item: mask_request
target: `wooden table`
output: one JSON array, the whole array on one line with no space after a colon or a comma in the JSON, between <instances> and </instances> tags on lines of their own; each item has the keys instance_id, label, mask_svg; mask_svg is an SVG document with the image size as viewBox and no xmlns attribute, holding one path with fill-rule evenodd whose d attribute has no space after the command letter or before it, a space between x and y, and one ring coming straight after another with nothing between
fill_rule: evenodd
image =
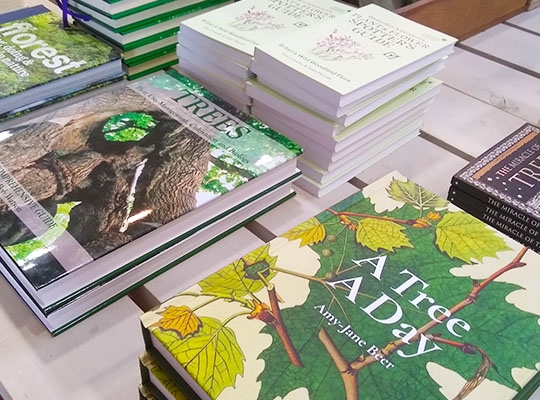
<instances>
[{"instance_id":1,"label":"wooden table","mask_svg":"<svg viewBox=\"0 0 540 400\"><path fill-rule=\"evenodd\" d=\"M142 311L167 299L193 281L185 278L202 266L216 269L352 193L362 186L395 169L438 194L446 197L451 175L488 147L507 135L526 121L540 124L540 8L524 13L460 43L442 71L436 76L446 82L426 116L422 134L323 199L316 199L299 189L296 197L191 259L171 270L99 313L57 337L51 337L7 283L0 277L0 395L6 398L35 400L90 399L135 399L140 381L137 358L143 347L138 318ZM538 392L534 398L540 400Z\"/></svg>"}]
</instances>

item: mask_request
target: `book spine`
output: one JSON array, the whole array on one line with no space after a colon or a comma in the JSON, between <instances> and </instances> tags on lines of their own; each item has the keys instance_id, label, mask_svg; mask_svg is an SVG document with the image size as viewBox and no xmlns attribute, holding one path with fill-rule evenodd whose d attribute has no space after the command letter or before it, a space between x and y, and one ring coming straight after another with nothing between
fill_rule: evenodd
<instances>
[{"instance_id":1,"label":"book spine","mask_svg":"<svg viewBox=\"0 0 540 400\"><path fill-rule=\"evenodd\" d=\"M481 202L490 205L516 217L524 220L527 219L532 221L531 223L536 229L540 230L540 218L528 212L518 205L512 204L511 202L500 199L481 189L463 180L456 175L452 177L451 183L451 187L466 193Z\"/></svg>"},{"instance_id":2,"label":"book spine","mask_svg":"<svg viewBox=\"0 0 540 400\"><path fill-rule=\"evenodd\" d=\"M515 240L537 252L540 252L540 223L535 219L533 219L520 212L520 216L526 217L525 219L521 218L515 213L509 212L505 209L499 207L495 204L491 204L483 202L463 191L451 186L448 195L448 200L453 204Z\"/></svg>"},{"instance_id":3,"label":"book spine","mask_svg":"<svg viewBox=\"0 0 540 400\"><path fill-rule=\"evenodd\" d=\"M38 5L31 7L23 8L9 12L4 13L0 15L0 24L11 22L24 19L32 16L44 13L51 11L43 5Z\"/></svg>"},{"instance_id":4,"label":"book spine","mask_svg":"<svg viewBox=\"0 0 540 400\"><path fill-rule=\"evenodd\" d=\"M202 400L201 398L193 389L176 371L166 360L154 347L151 340L150 336L151 334L148 329L147 330L141 322L142 335L145 349L152 357L156 363L181 390L185 394L188 399L193 400Z\"/></svg>"}]
</instances>

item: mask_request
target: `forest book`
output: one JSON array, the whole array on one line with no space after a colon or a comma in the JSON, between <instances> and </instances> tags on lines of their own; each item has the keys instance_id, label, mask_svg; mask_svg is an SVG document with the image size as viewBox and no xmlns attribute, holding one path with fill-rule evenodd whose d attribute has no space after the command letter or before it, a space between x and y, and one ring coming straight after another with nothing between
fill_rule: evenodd
<instances>
[{"instance_id":1,"label":"forest book","mask_svg":"<svg viewBox=\"0 0 540 400\"><path fill-rule=\"evenodd\" d=\"M72 26L64 30L60 15L43 5L23 8L0 15L0 120L12 116L93 86L116 80L124 75L122 68L120 52L89 33Z\"/></svg>"},{"instance_id":2,"label":"forest book","mask_svg":"<svg viewBox=\"0 0 540 400\"><path fill-rule=\"evenodd\" d=\"M308 26L317 24L354 10L350 5L332 0L243 0L205 14L182 21L179 36L179 43L189 48L196 48L197 44L204 46L220 54L230 60L248 66L253 55L255 46L268 40L304 30Z\"/></svg>"},{"instance_id":3,"label":"forest book","mask_svg":"<svg viewBox=\"0 0 540 400\"><path fill-rule=\"evenodd\" d=\"M539 382L540 336L540 276L537 272L540 256L398 173L393 172L228 265L140 317L146 346L157 354L156 361L176 372L175 379L187 381L202 399L437 399L500 399L523 398L530 395Z\"/></svg>"},{"instance_id":4,"label":"forest book","mask_svg":"<svg viewBox=\"0 0 540 400\"><path fill-rule=\"evenodd\" d=\"M452 178L451 185L460 190L467 193L485 203L495 207L526 215L531 219L540 220L540 128L531 124L526 123L508 136L491 147L455 174Z\"/></svg>"},{"instance_id":5,"label":"forest book","mask_svg":"<svg viewBox=\"0 0 540 400\"><path fill-rule=\"evenodd\" d=\"M138 267L146 261L154 260L167 249L182 243L199 232L218 237L222 232L210 230L212 225L297 177L296 158L301 152L299 146L250 116L242 113L192 81L173 70L166 70L130 83L125 81L94 96L9 128L0 133L0 256L6 270L32 300L36 310L46 316L94 289Z\"/></svg>"},{"instance_id":6,"label":"forest book","mask_svg":"<svg viewBox=\"0 0 540 400\"><path fill-rule=\"evenodd\" d=\"M379 90L443 58L451 52L457 39L408 19L374 4L370 4L337 17L305 28L290 35L281 36L276 40L265 42L255 47L254 61L261 64L276 75L295 83L316 98L324 99L336 116L357 102L374 94ZM301 105L310 108L310 96L301 99ZM282 92L287 96L289 92Z\"/></svg>"}]
</instances>

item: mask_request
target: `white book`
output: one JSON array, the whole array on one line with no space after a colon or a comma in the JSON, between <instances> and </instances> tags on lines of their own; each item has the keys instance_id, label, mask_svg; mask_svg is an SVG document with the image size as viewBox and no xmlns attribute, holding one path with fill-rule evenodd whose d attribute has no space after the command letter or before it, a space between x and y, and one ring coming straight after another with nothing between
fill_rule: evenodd
<instances>
[{"instance_id":1,"label":"white book","mask_svg":"<svg viewBox=\"0 0 540 400\"><path fill-rule=\"evenodd\" d=\"M311 138L301 134L289 125L289 121L280 120L278 116L271 116L275 119L269 119L265 121L269 126L278 131L283 132L288 137L301 145L304 151L303 156L311 160L316 160L316 164L322 168L327 169L334 163L355 153L374 137L378 136L379 132L393 129L418 119L424 119L425 113L433 99L430 99L406 113L401 114L387 122L378 125L372 129L367 129L360 134L350 136L344 141L347 145L338 151L332 151L312 140ZM262 108L255 100L251 107L251 114L260 120L260 115L266 115L258 110Z\"/></svg>"},{"instance_id":2,"label":"white book","mask_svg":"<svg viewBox=\"0 0 540 400\"><path fill-rule=\"evenodd\" d=\"M371 128L375 129L400 114L407 112L416 106L432 98L439 90L442 81L435 78L429 78L415 86L374 110L353 124L334 135L329 134L326 130L322 118L313 113L287 113L286 107L274 107L282 103L271 103L261 95L266 92L262 91L255 96L254 91L259 89L256 82L249 81L246 90L258 103L266 106L268 112L259 114L259 118L268 125L272 125L271 121L286 121L296 132L317 142L331 151L338 151L339 143L347 138ZM275 128L285 134L295 135L281 128ZM340 147L350 145L348 143Z\"/></svg>"},{"instance_id":3,"label":"white book","mask_svg":"<svg viewBox=\"0 0 540 400\"><path fill-rule=\"evenodd\" d=\"M228 73L245 81L253 76L253 74L248 67L239 63L235 60L222 56L221 54L203 46L191 42L183 43L178 42L177 48L177 52L180 57L196 60L201 60L201 64L205 63L212 63Z\"/></svg>"},{"instance_id":4,"label":"white book","mask_svg":"<svg viewBox=\"0 0 540 400\"><path fill-rule=\"evenodd\" d=\"M319 99L294 82L276 74L265 66L253 61L250 68L256 75L258 82L280 94L283 97L288 99L298 107L306 109L302 104L308 97L310 102L309 110L328 120L331 128L338 131L340 126L348 127L366 114L429 77L433 76L444 67L445 59L437 61L403 78L396 82L393 82L374 93L370 93L366 96L358 99L346 107L335 111L331 106L327 104L324 98Z\"/></svg>"},{"instance_id":5,"label":"white book","mask_svg":"<svg viewBox=\"0 0 540 400\"><path fill-rule=\"evenodd\" d=\"M201 16L190 18L180 24L179 43L187 43L191 40L199 41L207 46L219 47L221 51L229 57L245 65L249 65L255 46L265 42L291 33L295 34L308 26L320 23L353 10L352 6L332 0L242 0Z\"/></svg>"},{"instance_id":6,"label":"white book","mask_svg":"<svg viewBox=\"0 0 540 400\"><path fill-rule=\"evenodd\" d=\"M354 166L358 165L370 159L373 154L377 154L386 147L398 141L412 131L421 127L423 123L423 118L417 118L407 123L397 126L391 129L384 130L380 130L377 135L372 135L365 141L363 146L359 148L345 157L334 162L327 168L324 168L317 164L316 160L311 160L303 155L298 159L298 165L304 175L322 184L328 183L345 174Z\"/></svg>"},{"instance_id":7,"label":"white book","mask_svg":"<svg viewBox=\"0 0 540 400\"><path fill-rule=\"evenodd\" d=\"M369 159L362 163L352 167L349 171L332 181L326 184L321 184L306 176L303 176L295 182L295 185L315 196L319 198L323 197L348 181L357 175L385 157L414 138L419 135L419 129L415 129L396 142L384 148L378 153L374 155Z\"/></svg>"},{"instance_id":8,"label":"white book","mask_svg":"<svg viewBox=\"0 0 540 400\"><path fill-rule=\"evenodd\" d=\"M229 81L225 81L219 76L211 73L185 60L179 60L178 70L183 74L189 77L202 86L206 88L234 106L238 109L245 113L249 113L250 98L246 95L243 87Z\"/></svg>"},{"instance_id":9,"label":"white book","mask_svg":"<svg viewBox=\"0 0 540 400\"><path fill-rule=\"evenodd\" d=\"M345 107L358 99L368 95L446 56L451 52L457 39L417 23L376 5L371 4L330 20L260 45L255 48L254 59L289 80L294 82L316 97L323 99L336 110ZM310 97L304 98L301 104L310 108Z\"/></svg>"},{"instance_id":10,"label":"white book","mask_svg":"<svg viewBox=\"0 0 540 400\"><path fill-rule=\"evenodd\" d=\"M176 47L176 53L181 60L207 71L225 81L227 81L244 88L246 82L246 78L242 78L229 72L223 67L227 63L217 64L212 62L200 56L201 53L192 51L179 44Z\"/></svg>"}]
</instances>

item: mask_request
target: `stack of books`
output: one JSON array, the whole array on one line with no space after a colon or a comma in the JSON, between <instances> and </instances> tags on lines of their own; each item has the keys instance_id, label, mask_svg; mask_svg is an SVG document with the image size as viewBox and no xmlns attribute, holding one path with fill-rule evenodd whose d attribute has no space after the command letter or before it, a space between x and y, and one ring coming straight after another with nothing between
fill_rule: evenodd
<instances>
[{"instance_id":1,"label":"stack of books","mask_svg":"<svg viewBox=\"0 0 540 400\"><path fill-rule=\"evenodd\" d=\"M447 55L452 52L456 39L407 19L373 3L335 18L256 46L250 68L257 77L248 82L246 92L252 99L251 114L300 143L306 150L300 161L303 177L297 184L316 196L322 196L354 176L419 133L427 106L437 92L441 82L431 77L442 67Z\"/></svg>"},{"instance_id":2,"label":"stack of books","mask_svg":"<svg viewBox=\"0 0 540 400\"><path fill-rule=\"evenodd\" d=\"M540 253L540 128L531 124L527 123L507 137L490 148L467 165L453 176L448 195L449 200L478 218L523 244Z\"/></svg>"},{"instance_id":3,"label":"stack of books","mask_svg":"<svg viewBox=\"0 0 540 400\"><path fill-rule=\"evenodd\" d=\"M151 355L151 354L144 350L143 353L139 355L139 366L141 377L141 383L139 386L139 396L140 400L160 400L164 399L181 400L189 400L194 398L192 397L188 397L182 388L178 386L158 364ZM193 392L187 388L189 393Z\"/></svg>"},{"instance_id":4,"label":"stack of books","mask_svg":"<svg viewBox=\"0 0 540 400\"><path fill-rule=\"evenodd\" d=\"M184 392L189 399L219 400L230 399L254 400L295 399L460 399L467 398L507 400L513 398L528 398L540 383L537 366L540 361L540 304L537 300L540 256L428 190L394 172L233 262L188 288L179 287L178 295L140 316L145 347L164 374L179 387L189 386L194 393Z\"/></svg>"},{"instance_id":5,"label":"stack of books","mask_svg":"<svg viewBox=\"0 0 540 400\"><path fill-rule=\"evenodd\" d=\"M295 160L301 153L300 147L259 121L241 112L175 70L169 69L131 82L125 81L94 91L92 96L74 98L35 118L6 127L0 134L0 271L49 330L57 334L121 297L132 289L210 245L224 236L294 195L290 185L299 175Z\"/></svg>"},{"instance_id":6,"label":"stack of books","mask_svg":"<svg viewBox=\"0 0 540 400\"><path fill-rule=\"evenodd\" d=\"M179 63L176 53L177 36L180 21L193 15L199 14L233 1L231 0L125 0L121 1L105 0L67 0L71 11L91 17L88 21L77 19L78 23L118 47L123 53L123 66L129 79L134 79Z\"/></svg>"},{"instance_id":7,"label":"stack of books","mask_svg":"<svg viewBox=\"0 0 540 400\"><path fill-rule=\"evenodd\" d=\"M93 35L75 27L63 28L59 7L43 0L43 4L20 8L0 14L0 120L8 119L71 96L120 80L124 77L120 52Z\"/></svg>"},{"instance_id":8,"label":"stack of books","mask_svg":"<svg viewBox=\"0 0 540 400\"><path fill-rule=\"evenodd\" d=\"M249 112L250 99L245 90L247 80L253 75L250 68L255 46L278 37L305 29L307 26L314 25L351 11L354 7L332 0L290 0L277 2L270 0L243 0L219 9L182 21L178 37L178 54L181 71L215 92L241 110Z\"/></svg>"}]
</instances>

